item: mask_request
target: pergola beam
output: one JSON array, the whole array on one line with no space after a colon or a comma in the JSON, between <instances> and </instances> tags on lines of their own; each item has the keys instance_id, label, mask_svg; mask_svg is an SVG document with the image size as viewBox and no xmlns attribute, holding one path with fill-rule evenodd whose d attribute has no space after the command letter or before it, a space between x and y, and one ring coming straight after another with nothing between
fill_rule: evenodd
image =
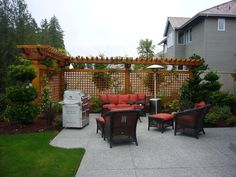
<instances>
[{"instance_id":1,"label":"pergola beam","mask_svg":"<svg viewBox=\"0 0 236 177\"><path fill-rule=\"evenodd\" d=\"M85 57L81 56L73 57L68 56L62 52L48 45L17 45L17 48L21 49L24 55L29 59L37 59L39 60L47 58L51 58L57 60L58 62L62 62L67 64L72 63L84 63L91 64L95 63L102 64L138 64L151 65L155 64L162 65L185 65L189 67L193 67L201 65L204 61L200 59L187 59L159 58L146 58L118 57L97 57L99 56L93 57Z\"/></svg>"}]
</instances>

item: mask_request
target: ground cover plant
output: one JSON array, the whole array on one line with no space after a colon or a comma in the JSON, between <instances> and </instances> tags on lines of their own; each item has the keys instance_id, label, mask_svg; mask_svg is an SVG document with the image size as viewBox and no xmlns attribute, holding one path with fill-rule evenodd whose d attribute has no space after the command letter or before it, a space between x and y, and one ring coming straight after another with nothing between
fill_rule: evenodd
<instances>
[{"instance_id":1,"label":"ground cover plant","mask_svg":"<svg viewBox=\"0 0 236 177\"><path fill-rule=\"evenodd\" d=\"M24 176L37 177L50 177L54 176L59 177L64 177L75 176L77 170L79 166L85 151L84 149L66 149L49 146L49 142L57 135L57 131L47 131L45 132L24 134L10 135L0 135L0 176L9 177L20 177Z\"/></svg>"}]
</instances>

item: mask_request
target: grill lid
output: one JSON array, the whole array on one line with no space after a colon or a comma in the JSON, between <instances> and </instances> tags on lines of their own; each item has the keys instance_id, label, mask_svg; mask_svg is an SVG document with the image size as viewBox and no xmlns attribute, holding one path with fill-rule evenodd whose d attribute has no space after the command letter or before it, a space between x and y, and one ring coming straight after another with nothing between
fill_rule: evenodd
<instances>
[{"instance_id":1,"label":"grill lid","mask_svg":"<svg viewBox=\"0 0 236 177\"><path fill-rule=\"evenodd\" d=\"M86 95L81 91L79 90L66 90L64 93L64 100L79 100L80 101L82 96Z\"/></svg>"},{"instance_id":2,"label":"grill lid","mask_svg":"<svg viewBox=\"0 0 236 177\"><path fill-rule=\"evenodd\" d=\"M59 103L64 104L77 104L81 103L81 97L85 96L85 95L82 91L78 90L67 90L65 91L64 92L64 98L62 102Z\"/></svg>"}]
</instances>

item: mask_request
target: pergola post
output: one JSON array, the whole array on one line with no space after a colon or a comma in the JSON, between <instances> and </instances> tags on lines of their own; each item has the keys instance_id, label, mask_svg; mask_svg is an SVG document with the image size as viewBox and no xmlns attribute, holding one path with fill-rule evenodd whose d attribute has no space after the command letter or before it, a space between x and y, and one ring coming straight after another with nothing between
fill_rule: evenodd
<instances>
[{"instance_id":1,"label":"pergola post","mask_svg":"<svg viewBox=\"0 0 236 177\"><path fill-rule=\"evenodd\" d=\"M40 70L40 65L39 60L32 60L32 66L34 69L36 73L36 78L32 81L32 85L36 88L37 92L37 93L41 93L41 79L40 81L41 77ZM35 101L37 102L39 98L37 96L37 99Z\"/></svg>"},{"instance_id":2,"label":"pergola post","mask_svg":"<svg viewBox=\"0 0 236 177\"><path fill-rule=\"evenodd\" d=\"M125 93L128 94L130 90L130 66L132 65L128 64L125 64Z\"/></svg>"}]
</instances>

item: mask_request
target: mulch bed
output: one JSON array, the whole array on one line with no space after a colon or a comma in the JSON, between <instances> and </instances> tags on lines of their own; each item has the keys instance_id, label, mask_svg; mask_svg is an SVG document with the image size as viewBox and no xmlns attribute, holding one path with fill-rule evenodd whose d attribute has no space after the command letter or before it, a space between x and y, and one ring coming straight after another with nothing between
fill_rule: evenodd
<instances>
[{"instance_id":1,"label":"mulch bed","mask_svg":"<svg viewBox=\"0 0 236 177\"><path fill-rule=\"evenodd\" d=\"M11 124L8 122L4 121L0 121L0 135L13 134L25 133L40 132L48 130L60 130L63 128L59 126L48 126L46 120L38 118L39 119L35 119L32 124L25 125L15 124Z\"/></svg>"}]
</instances>

